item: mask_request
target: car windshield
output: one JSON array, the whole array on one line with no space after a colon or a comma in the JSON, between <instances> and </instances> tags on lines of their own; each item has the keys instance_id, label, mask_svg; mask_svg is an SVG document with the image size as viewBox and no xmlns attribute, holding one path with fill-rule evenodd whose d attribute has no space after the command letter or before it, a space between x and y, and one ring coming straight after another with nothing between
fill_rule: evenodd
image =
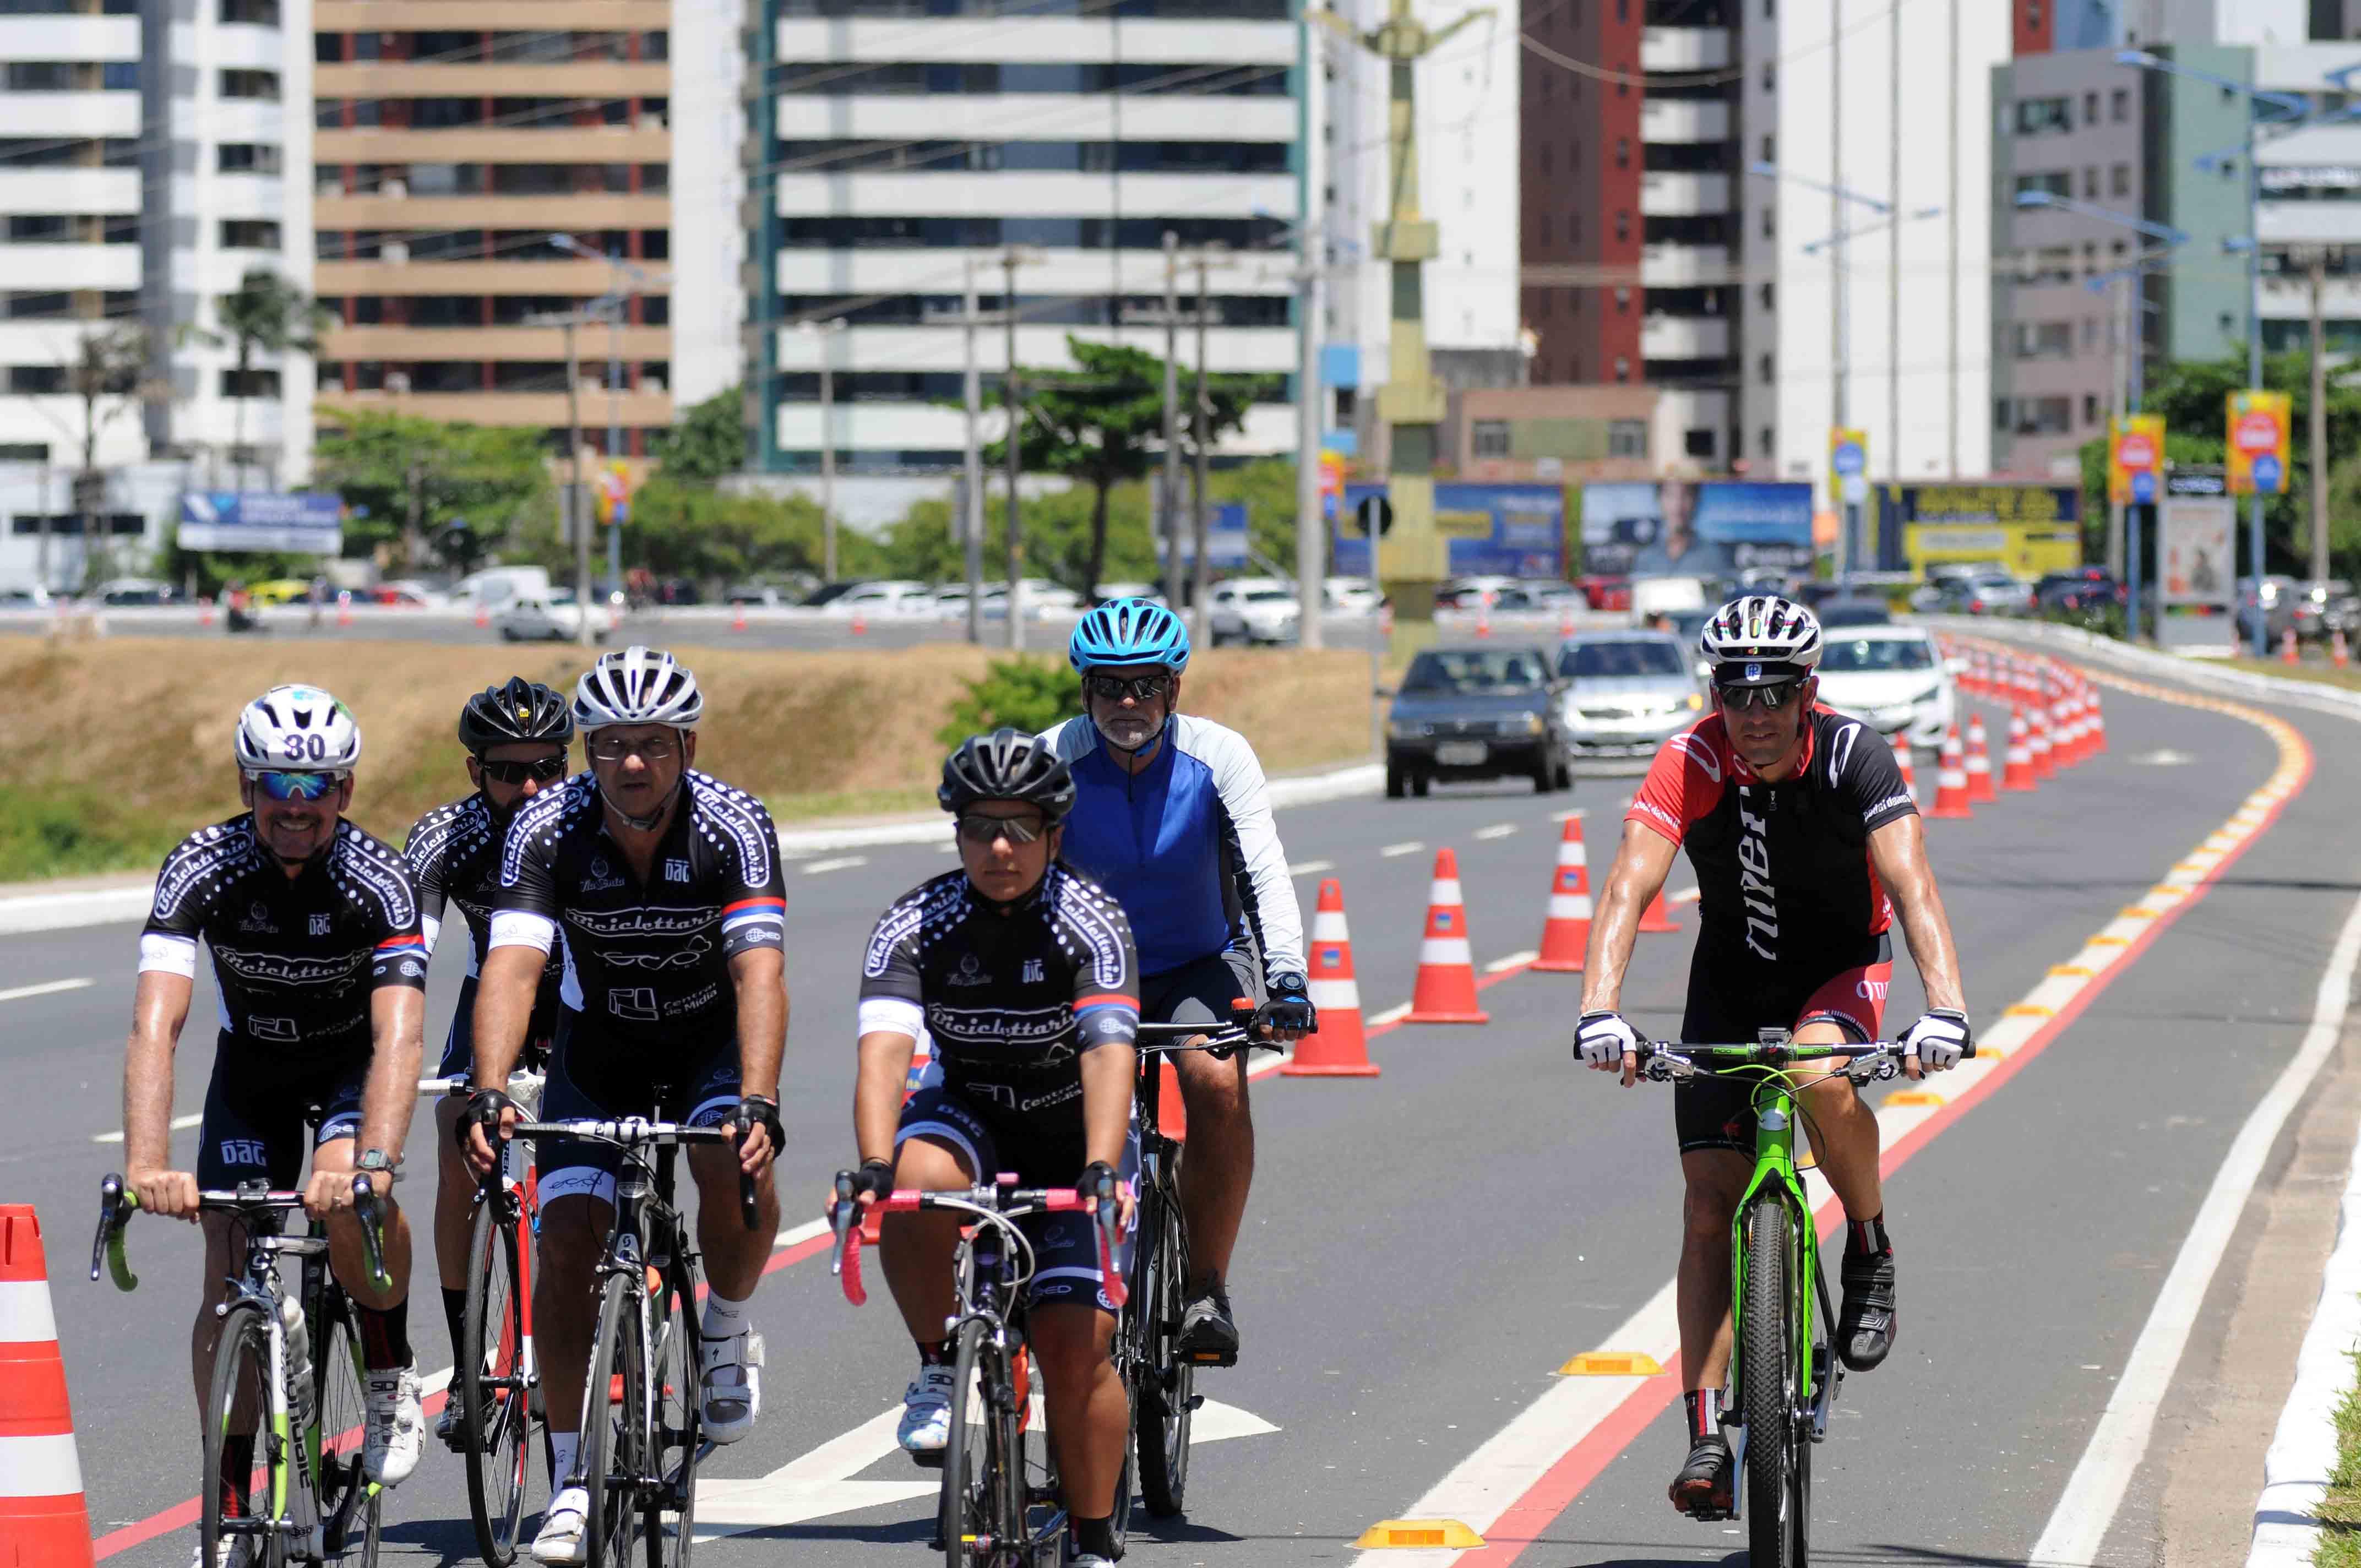
<instances>
[{"instance_id":1,"label":"car windshield","mask_svg":"<svg viewBox=\"0 0 2361 1568\"><path fill-rule=\"evenodd\" d=\"M1923 640L1910 639L1865 639L1832 640L1826 644L1819 668L1823 672L1883 672L1925 670L1935 668L1934 649Z\"/></svg>"},{"instance_id":2,"label":"car windshield","mask_svg":"<svg viewBox=\"0 0 2361 1568\"><path fill-rule=\"evenodd\" d=\"M1243 596L1245 603L1268 603L1290 600L1294 597L1285 590L1272 589L1253 590Z\"/></svg>"},{"instance_id":3,"label":"car windshield","mask_svg":"<svg viewBox=\"0 0 2361 1568\"><path fill-rule=\"evenodd\" d=\"M1636 639L1579 643L1561 651L1557 673L1577 679L1685 674L1686 666L1680 651L1670 641Z\"/></svg>"},{"instance_id":4,"label":"car windshield","mask_svg":"<svg viewBox=\"0 0 2361 1568\"><path fill-rule=\"evenodd\" d=\"M1429 651L1416 656L1402 685L1403 692L1433 694L1527 689L1542 685L1545 677L1543 657L1535 652L1481 650Z\"/></svg>"}]
</instances>

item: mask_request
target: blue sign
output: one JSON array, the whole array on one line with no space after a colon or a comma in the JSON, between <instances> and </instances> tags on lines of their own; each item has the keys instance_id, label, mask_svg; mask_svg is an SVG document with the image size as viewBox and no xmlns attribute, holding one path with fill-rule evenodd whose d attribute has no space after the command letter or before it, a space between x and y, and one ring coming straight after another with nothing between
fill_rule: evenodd
<instances>
[{"instance_id":1,"label":"blue sign","mask_svg":"<svg viewBox=\"0 0 2361 1568\"><path fill-rule=\"evenodd\" d=\"M1585 571L1604 576L1725 577L1748 569L1805 570L1812 564L1812 488L1807 482L1697 481L1668 479L1658 482L1595 483L1583 487L1581 521Z\"/></svg>"},{"instance_id":2,"label":"blue sign","mask_svg":"<svg viewBox=\"0 0 2361 1568\"><path fill-rule=\"evenodd\" d=\"M1207 559L1212 567L1242 567L1249 563L1249 537L1246 510L1244 503L1219 503L1207 508ZM1182 565L1193 566L1195 555L1192 515L1183 511L1180 554ZM1159 534L1155 543L1159 562L1168 554L1166 539Z\"/></svg>"},{"instance_id":3,"label":"blue sign","mask_svg":"<svg viewBox=\"0 0 2361 1568\"><path fill-rule=\"evenodd\" d=\"M2251 468L2256 490L2259 493L2278 494L2281 489L2283 477L2280 462L2276 455L2267 453L2254 456Z\"/></svg>"},{"instance_id":4,"label":"blue sign","mask_svg":"<svg viewBox=\"0 0 2361 1568\"><path fill-rule=\"evenodd\" d=\"M1834 470L1839 477L1851 477L1861 475L1865 469L1865 454L1862 445L1856 442L1847 441L1839 444L1833 449L1831 462Z\"/></svg>"},{"instance_id":5,"label":"blue sign","mask_svg":"<svg viewBox=\"0 0 2361 1568\"><path fill-rule=\"evenodd\" d=\"M2131 473L2131 494L2134 503L2151 503L2156 498L2156 477L2153 470L2140 469Z\"/></svg>"},{"instance_id":6,"label":"blue sign","mask_svg":"<svg viewBox=\"0 0 2361 1568\"><path fill-rule=\"evenodd\" d=\"M177 543L183 548L201 551L293 553L335 555L341 552L342 498L330 493L221 492L183 492L181 500Z\"/></svg>"},{"instance_id":7,"label":"blue sign","mask_svg":"<svg viewBox=\"0 0 2361 1568\"><path fill-rule=\"evenodd\" d=\"M1564 567L1565 501L1562 488L1554 484L1440 483L1433 488L1438 527L1447 543L1447 570L1454 576L1500 576L1550 579L1562 579ZM1386 493L1382 485L1348 485L1339 517L1332 530L1332 571L1341 576L1373 576L1370 541L1358 531L1356 520L1361 500Z\"/></svg>"}]
</instances>

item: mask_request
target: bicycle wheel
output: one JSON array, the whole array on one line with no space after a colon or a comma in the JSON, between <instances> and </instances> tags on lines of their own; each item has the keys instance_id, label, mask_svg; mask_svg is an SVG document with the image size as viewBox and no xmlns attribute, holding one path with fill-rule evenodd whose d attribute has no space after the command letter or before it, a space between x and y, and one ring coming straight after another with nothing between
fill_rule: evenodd
<instances>
[{"instance_id":1,"label":"bicycle wheel","mask_svg":"<svg viewBox=\"0 0 2361 1568\"><path fill-rule=\"evenodd\" d=\"M1139 1234L1140 1266L1136 1272L1140 1376L1134 1412L1139 1489L1150 1516L1168 1519L1183 1511L1188 1474L1193 1401L1193 1366L1176 1353L1179 1327L1184 1306L1189 1266L1180 1213L1170 1193L1160 1187L1151 1187Z\"/></svg>"},{"instance_id":2,"label":"bicycle wheel","mask_svg":"<svg viewBox=\"0 0 2361 1568\"><path fill-rule=\"evenodd\" d=\"M524 1299L521 1283L519 1220L501 1201L478 1205L469 1254L467 1291L456 1383L451 1393L460 1403L469 1500L479 1551L491 1568L507 1568L514 1562L532 1466L533 1403L525 1350Z\"/></svg>"},{"instance_id":3,"label":"bicycle wheel","mask_svg":"<svg viewBox=\"0 0 2361 1568\"><path fill-rule=\"evenodd\" d=\"M268 1437L269 1368L267 1321L258 1304L243 1300L234 1303L220 1324L212 1383L202 1428L201 1530L202 1562L217 1562L220 1541L243 1534L256 1541L255 1562L275 1568L283 1562L285 1541L270 1513L269 1451L276 1444ZM257 1486L251 1472L222 1483L222 1454L225 1439L232 1433L252 1436L255 1458L264 1464L265 1480Z\"/></svg>"},{"instance_id":4,"label":"bicycle wheel","mask_svg":"<svg viewBox=\"0 0 2361 1568\"><path fill-rule=\"evenodd\" d=\"M954 1409L944 1456L939 1521L947 1568L1012 1568L1023 1560L1024 1528L1022 1457L1015 1413L1007 1408L1014 1390L1004 1353L991 1343L982 1321L971 1319L959 1329L954 1363Z\"/></svg>"},{"instance_id":5,"label":"bicycle wheel","mask_svg":"<svg viewBox=\"0 0 2361 1568\"><path fill-rule=\"evenodd\" d=\"M1747 1211L1745 1229L1746 1265L1741 1399L1746 1420L1745 1500L1752 1563L1758 1568L1801 1568L1805 1524L1797 1509L1798 1451L1797 1325L1792 1292L1792 1222L1786 1206L1774 1198L1762 1197Z\"/></svg>"},{"instance_id":6,"label":"bicycle wheel","mask_svg":"<svg viewBox=\"0 0 2361 1568\"><path fill-rule=\"evenodd\" d=\"M692 1270L677 1266L665 1274L655 1322L655 1447L649 1474L662 1482L642 1513L647 1568L688 1568L692 1547L695 1475L701 1433L701 1339L696 1299L697 1280ZM685 1245L686 1237L675 1238L675 1248Z\"/></svg>"},{"instance_id":7,"label":"bicycle wheel","mask_svg":"<svg viewBox=\"0 0 2361 1568\"><path fill-rule=\"evenodd\" d=\"M342 1288L331 1281L324 1288L319 1301L312 1352L315 1380L314 1421L320 1444L364 1428L368 1414L357 1310ZM349 1447L335 1452L317 1448L317 1497L328 1559L357 1562L364 1568L376 1563L381 1530L382 1490L364 1475L361 1440L356 1435Z\"/></svg>"},{"instance_id":8,"label":"bicycle wheel","mask_svg":"<svg viewBox=\"0 0 2361 1568\"><path fill-rule=\"evenodd\" d=\"M579 1463L589 1496L586 1531L587 1560L589 1564L626 1568L639 1532L638 1478L645 1475L644 1350L640 1299L626 1278L615 1275L604 1282L598 1326L585 1393Z\"/></svg>"}]
</instances>

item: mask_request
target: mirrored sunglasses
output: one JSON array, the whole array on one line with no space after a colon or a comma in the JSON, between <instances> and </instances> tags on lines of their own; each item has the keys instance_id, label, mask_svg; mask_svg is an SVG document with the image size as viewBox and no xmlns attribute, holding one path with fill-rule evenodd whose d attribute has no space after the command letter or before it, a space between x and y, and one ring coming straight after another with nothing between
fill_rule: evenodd
<instances>
[{"instance_id":1,"label":"mirrored sunglasses","mask_svg":"<svg viewBox=\"0 0 2361 1568\"><path fill-rule=\"evenodd\" d=\"M310 801L320 799L333 792L339 775L326 773L305 773L266 771L251 773L247 775L269 799L280 802L292 800Z\"/></svg>"},{"instance_id":2,"label":"mirrored sunglasses","mask_svg":"<svg viewBox=\"0 0 2361 1568\"><path fill-rule=\"evenodd\" d=\"M479 767L485 778L505 784L519 785L528 781L542 784L551 783L565 775L568 764L566 756L562 753L548 758L520 761L496 761L479 758Z\"/></svg>"},{"instance_id":3,"label":"mirrored sunglasses","mask_svg":"<svg viewBox=\"0 0 2361 1568\"><path fill-rule=\"evenodd\" d=\"M1799 690L1802 683L1791 682L1773 685L1755 686L1715 686L1717 699L1726 707L1741 710L1758 704L1768 710L1775 711L1783 707L1791 696Z\"/></svg>"},{"instance_id":4,"label":"mirrored sunglasses","mask_svg":"<svg viewBox=\"0 0 2361 1568\"><path fill-rule=\"evenodd\" d=\"M1106 701L1121 701L1126 695L1137 701L1145 701L1163 696L1170 688L1170 678L1162 674L1129 678L1093 674L1086 680L1093 696Z\"/></svg>"},{"instance_id":5,"label":"mirrored sunglasses","mask_svg":"<svg viewBox=\"0 0 2361 1568\"><path fill-rule=\"evenodd\" d=\"M961 814L956 820L959 837L977 845L989 845L1005 835L1014 845L1030 844L1043 837L1047 830L1047 823L1040 817L1004 817L976 813Z\"/></svg>"}]
</instances>

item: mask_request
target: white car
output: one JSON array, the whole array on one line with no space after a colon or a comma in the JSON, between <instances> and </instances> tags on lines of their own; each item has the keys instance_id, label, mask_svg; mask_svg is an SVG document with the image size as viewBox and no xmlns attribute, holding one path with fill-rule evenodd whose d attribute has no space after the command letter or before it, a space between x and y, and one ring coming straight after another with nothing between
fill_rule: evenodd
<instances>
[{"instance_id":1,"label":"white car","mask_svg":"<svg viewBox=\"0 0 2361 1568\"><path fill-rule=\"evenodd\" d=\"M1217 585L1208 596L1206 621L1209 643L1217 647L1228 640L1271 645L1296 640L1300 625L1300 603L1290 587L1276 578L1239 578Z\"/></svg>"},{"instance_id":2,"label":"white car","mask_svg":"<svg viewBox=\"0 0 2361 1568\"><path fill-rule=\"evenodd\" d=\"M864 582L829 601L822 609L824 613L834 618L850 618L855 615L910 615L933 613L936 609L934 596L925 584L908 580L879 580Z\"/></svg>"},{"instance_id":3,"label":"white car","mask_svg":"<svg viewBox=\"0 0 2361 1568\"><path fill-rule=\"evenodd\" d=\"M1323 597L1328 613L1356 616L1377 614L1382 603L1382 594L1369 579L1345 576L1328 576L1323 581Z\"/></svg>"},{"instance_id":4,"label":"white car","mask_svg":"<svg viewBox=\"0 0 2361 1568\"><path fill-rule=\"evenodd\" d=\"M1850 626L1828 630L1819 668L1819 700L1839 712L1862 719L1887 737L1905 735L1914 747L1931 748L1940 744L1959 713L1954 676L1927 632L1915 626Z\"/></svg>"},{"instance_id":5,"label":"white car","mask_svg":"<svg viewBox=\"0 0 2361 1568\"><path fill-rule=\"evenodd\" d=\"M492 616L492 624L504 641L577 641L582 628L582 614L571 589L545 593L530 592L516 596ZM604 642L617 624L612 608L603 603L591 605L589 629L594 641Z\"/></svg>"}]
</instances>

